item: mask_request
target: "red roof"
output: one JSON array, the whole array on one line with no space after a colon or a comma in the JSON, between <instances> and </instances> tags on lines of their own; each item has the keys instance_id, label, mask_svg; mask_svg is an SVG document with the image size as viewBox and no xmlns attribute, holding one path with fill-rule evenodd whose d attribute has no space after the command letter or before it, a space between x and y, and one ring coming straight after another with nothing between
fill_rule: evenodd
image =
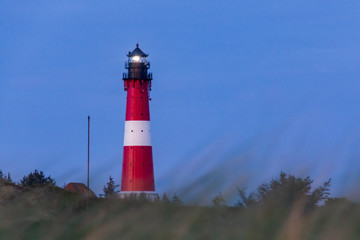
<instances>
[{"instance_id":1,"label":"red roof","mask_svg":"<svg viewBox=\"0 0 360 240\"><path fill-rule=\"evenodd\" d=\"M66 190L71 192L80 194L86 196L88 188L85 184L81 183L69 183L63 188ZM89 196L91 197L95 197L96 199L96 194L90 189L89 190Z\"/></svg>"}]
</instances>

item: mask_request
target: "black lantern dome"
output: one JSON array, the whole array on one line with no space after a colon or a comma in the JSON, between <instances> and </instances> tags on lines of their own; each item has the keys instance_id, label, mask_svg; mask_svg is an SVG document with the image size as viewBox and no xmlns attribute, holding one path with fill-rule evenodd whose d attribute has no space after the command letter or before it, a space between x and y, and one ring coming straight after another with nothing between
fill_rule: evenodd
<instances>
[{"instance_id":1,"label":"black lantern dome","mask_svg":"<svg viewBox=\"0 0 360 240\"><path fill-rule=\"evenodd\" d=\"M139 44L136 44L136 48L131 52L129 52L127 56L130 57L138 56L141 57L148 57L149 54L145 54L139 47Z\"/></svg>"}]
</instances>

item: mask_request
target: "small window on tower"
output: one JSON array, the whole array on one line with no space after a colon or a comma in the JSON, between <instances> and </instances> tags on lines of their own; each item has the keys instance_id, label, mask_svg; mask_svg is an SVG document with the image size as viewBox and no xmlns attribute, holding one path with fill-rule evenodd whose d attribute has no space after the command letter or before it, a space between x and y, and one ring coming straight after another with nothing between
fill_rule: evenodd
<instances>
[{"instance_id":1,"label":"small window on tower","mask_svg":"<svg viewBox=\"0 0 360 240\"><path fill-rule=\"evenodd\" d=\"M140 131L143 132L143 130Z\"/></svg>"},{"instance_id":2,"label":"small window on tower","mask_svg":"<svg viewBox=\"0 0 360 240\"><path fill-rule=\"evenodd\" d=\"M133 132L133 130L130 131Z\"/></svg>"}]
</instances>

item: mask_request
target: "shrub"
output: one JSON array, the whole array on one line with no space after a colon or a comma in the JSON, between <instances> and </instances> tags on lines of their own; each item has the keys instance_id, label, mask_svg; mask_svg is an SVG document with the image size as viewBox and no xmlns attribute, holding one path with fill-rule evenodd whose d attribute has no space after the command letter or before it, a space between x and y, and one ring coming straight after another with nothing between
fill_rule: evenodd
<instances>
[{"instance_id":1,"label":"shrub","mask_svg":"<svg viewBox=\"0 0 360 240\"><path fill-rule=\"evenodd\" d=\"M45 177L43 171L41 171L35 170L35 171L30 173L26 176L23 177L21 181L21 185L26 186L45 186L43 185L50 186L55 186L56 184L55 180L50 177L52 176Z\"/></svg>"}]
</instances>

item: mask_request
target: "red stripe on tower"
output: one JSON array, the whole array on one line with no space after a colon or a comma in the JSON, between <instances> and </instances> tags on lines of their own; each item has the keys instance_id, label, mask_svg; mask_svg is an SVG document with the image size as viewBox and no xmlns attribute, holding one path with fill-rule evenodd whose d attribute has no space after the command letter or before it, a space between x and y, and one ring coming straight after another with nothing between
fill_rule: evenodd
<instances>
[{"instance_id":1,"label":"red stripe on tower","mask_svg":"<svg viewBox=\"0 0 360 240\"><path fill-rule=\"evenodd\" d=\"M158 195L155 192L155 188L152 151L150 124L149 101L149 92L151 89L152 74L147 72L151 65L147 60L147 55L141 50L137 43L137 47L127 55L129 59L125 64L125 68L129 71L123 75L124 84L124 88L127 93L126 115L125 120L124 143L122 175L120 197L125 197L131 194L145 193L151 198Z\"/></svg>"}]
</instances>

